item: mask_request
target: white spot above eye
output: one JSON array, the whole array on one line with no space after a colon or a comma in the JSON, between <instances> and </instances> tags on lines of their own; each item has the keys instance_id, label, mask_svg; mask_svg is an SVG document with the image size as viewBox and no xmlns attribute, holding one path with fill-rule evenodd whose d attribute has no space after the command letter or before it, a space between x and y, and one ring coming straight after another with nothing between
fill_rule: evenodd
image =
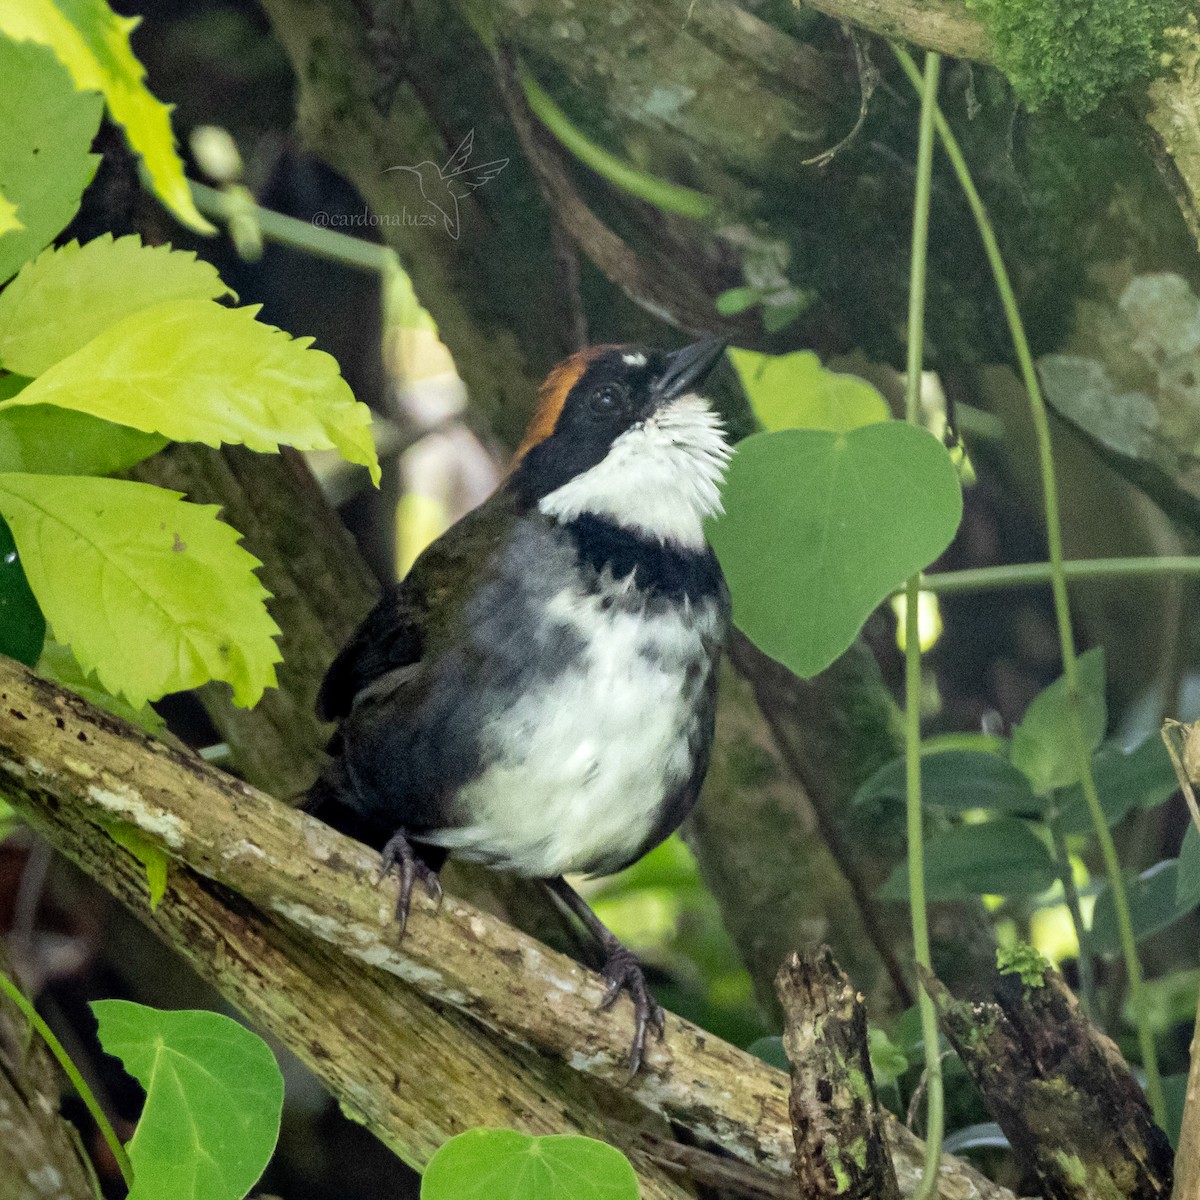
<instances>
[{"instance_id":1,"label":"white spot above eye","mask_svg":"<svg viewBox=\"0 0 1200 1200\"><path fill-rule=\"evenodd\" d=\"M623 355L621 360L627 365L637 367L642 367L646 365L647 359L643 353L637 352Z\"/></svg>"}]
</instances>

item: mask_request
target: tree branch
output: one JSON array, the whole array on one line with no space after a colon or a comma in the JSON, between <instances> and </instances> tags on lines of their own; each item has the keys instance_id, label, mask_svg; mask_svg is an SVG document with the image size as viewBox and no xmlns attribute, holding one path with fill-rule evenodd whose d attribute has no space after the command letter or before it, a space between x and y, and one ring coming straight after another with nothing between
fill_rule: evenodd
<instances>
[{"instance_id":1,"label":"tree branch","mask_svg":"<svg viewBox=\"0 0 1200 1200\"><path fill-rule=\"evenodd\" d=\"M604 987L598 976L451 896L437 914L421 900L402 943L394 920L394 884L376 886L377 855L323 825L119 722L7 660L0 660L0 768L9 792L47 838L133 907L226 993L307 1060L351 1109L418 1165L440 1139L474 1122L479 1105L458 1106L464 1090L448 1078L450 1071L491 1095L492 1120L528 1129L537 1114L559 1128L589 1123L619 1100L627 1120L602 1135L629 1151L658 1196L679 1195L645 1153L641 1131L666 1119L696 1139L778 1179L792 1169L786 1075L671 1015L664 1044L651 1044L642 1073L626 1087L630 1015L627 1002L606 1013L597 1009ZM170 897L152 917L144 911L137 868L127 854L92 825L114 817L134 824L173 856ZM1009 1194L952 1159L943 1171L944 1197L1006 1200ZM920 1172L921 1144L893 1122L888 1132L903 1189ZM464 1074L459 1068L464 1053L487 1066ZM554 1082L557 1106L543 1098Z\"/></svg>"}]
</instances>

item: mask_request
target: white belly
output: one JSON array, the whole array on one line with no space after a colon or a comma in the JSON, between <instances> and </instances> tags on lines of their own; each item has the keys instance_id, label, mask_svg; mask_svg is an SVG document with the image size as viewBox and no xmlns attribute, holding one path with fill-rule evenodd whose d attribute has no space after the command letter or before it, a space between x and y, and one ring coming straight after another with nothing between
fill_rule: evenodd
<instances>
[{"instance_id":1,"label":"white belly","mask_svg":"<svg viewBox=\"0 0 1200 1200\"><path fill-rule=\"evenodd\" d=\"M493 764L459 793L454 806L462 824L424 837L461 857L539 877L593 869L632 858L652 830L666 797L687 780L691 772L688 738L696 720L696 702L710 668L704 638L715 630L716 613L707 606L685 612L669 607L654 615L602 609L598 599L564 593L550 605L550 617L571 625L586 637L586 648L570 667L523 697L485 729L483 751Z\"/></svg>"}]
</instances>

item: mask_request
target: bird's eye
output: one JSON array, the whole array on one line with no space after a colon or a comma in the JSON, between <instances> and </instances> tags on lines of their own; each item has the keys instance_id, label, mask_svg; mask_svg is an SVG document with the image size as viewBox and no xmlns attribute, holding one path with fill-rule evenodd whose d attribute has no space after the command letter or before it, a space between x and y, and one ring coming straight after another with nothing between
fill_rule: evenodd
<instances>
[{"instance_id":1,"label":"bird's eye","mask_svg":"<svg viewBox=\"0 0 1200 1200\"><path fill-rule=\"evenodd\" d=\"M598 388L591 394L589 402L592 412L601 416L611 415L622 410L628 397L624 388L615 384L607 384Z\"/></svg>"}]
</instances>

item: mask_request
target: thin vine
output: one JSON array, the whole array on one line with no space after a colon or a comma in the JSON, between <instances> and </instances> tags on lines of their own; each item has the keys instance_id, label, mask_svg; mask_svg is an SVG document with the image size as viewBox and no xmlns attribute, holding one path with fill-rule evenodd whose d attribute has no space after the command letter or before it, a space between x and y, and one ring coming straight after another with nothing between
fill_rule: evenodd
<instances>
[{"instance_id":1,"label":"thin vine","mask_svg":"<svg viewBox=\"0 0 1200 1200\"><path fill-rule=\"evenodd\" d=\"M933 116L940 137L976 221L1004 308L1029 403L1036 437L1046 516L1051 581L1071 721L1072 745L1084 797L1100 848L1114 902L1134 1021L1146 1082L1146 1092L1157 1124L1166 1125L1166 1107L1153 1036L1148 1020L1145 989L1132 923L1127 893L1115 845L1100 803L1082 727L1079 678L1064 566L1058 496L1047 412L1016 300L991 224L959 146L940 109ZM911 56L899 45L891 46L902 68L922 96L923 114L927 96L927 79L923 81Z\"/></svg>"},{"instance_id":2,"label":"thin vine","mask_svg":"<svg viewBox=\"0 0 1200 1200\"><path fill-rule=\"evenodd\" d=\"M915 962L927 971L932 972L925 887L920 752L921 651L918 624L918 600L921 582L919 573L907 580L905 614L905 722L907 846ZM926 53L917 162L910 281L906 385L906 420L911 424L920 424L919 402L923 362L923 336L927 250L931 184L934 116L940 66L940 54ZM935 1192L944 1126L944 1093L935 1007L922 978L918 998L925 1052L928 1100L924 1170L915 1200L925 1200Z\"/></svg>"},{"instance_id":3,"label":"thin vine","mask_svg":"<svg viewBox=\"0 0 1200 1200\"><path fill-rule=\"evenodd\" d=\"M22 1013L46 1044L84 1103L113 1154L127 1187L133 1188L133 1168L127 1153L116 1132L90 1088L58 1039L15 982L0 971L0 989Z\"/></svg>"}]
</instances>

